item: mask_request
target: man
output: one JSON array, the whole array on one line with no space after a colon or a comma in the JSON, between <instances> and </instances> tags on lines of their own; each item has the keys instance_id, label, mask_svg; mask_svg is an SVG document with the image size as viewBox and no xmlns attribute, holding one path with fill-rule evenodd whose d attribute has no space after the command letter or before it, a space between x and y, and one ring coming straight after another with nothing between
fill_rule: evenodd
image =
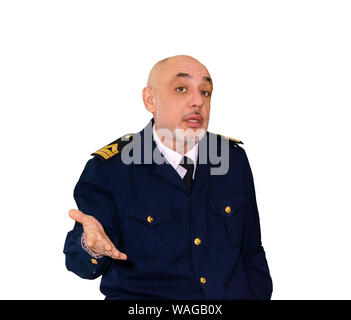
<instances>
[{"instance_id":1,"label":"man","mask_svg":"<svg viewBox=\"0 0 351 320\"><path fill-rule=\"evenodd\" d=\"M151 70L147 85L143 90L143 100L146 108L154 117L140 133L126 135L95 152L94 157L88 161L73 193L79 210L69 210L69 216L76 221L74 229L68 233L64 248L67 268L83 278L94 279L102 275L100 291L109 299L271 299L272 283L261 240L259 220L252 174L246 154L239 141L207 132L210 112L210 103L213 86L211 77L206 67L192 57L181 55L165 59L157 63Z\"/></svg>"}]
</instances>

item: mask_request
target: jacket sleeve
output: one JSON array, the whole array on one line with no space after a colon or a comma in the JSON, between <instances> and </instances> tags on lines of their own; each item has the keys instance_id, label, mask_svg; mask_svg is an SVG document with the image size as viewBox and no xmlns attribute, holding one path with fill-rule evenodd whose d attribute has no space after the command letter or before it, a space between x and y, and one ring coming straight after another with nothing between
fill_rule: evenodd
<instances>
[{"instance_id":1,"label":"jacket sleeve","mask_svg":"<svg viewBox=\"0 0 351 320\"><path fill-rule=\"evenodd\" d=\"M245 212L244 225L242 244L242 256L245 272L248 282L251 299L268 300L271 298L273 288L272 281L261 240L261 236L259 216L256 200L254 183L251 169L245 152L244 150L245 172L245 184L248 197L247 211Z\"/></svg>"},{"instance_id":2,"label":"jacket sleeve","mask_svg":"<svg viewBox=\"0 0 351 320\"><path fill-rule=\"evenodd\" d=\"M116 247L119 240L116 228L116 207L112 195L109 190L109 185L101 166L100 160L93 158L88 161L74 190L74 198L77 204L79 210L85 214L94 216L102 225L107 235ZM81 244L81 237L84 229L80 223L75 222L74 228L67 235L64 247L64 253L66 258L65 262L68 270L73 272L79 276L86 279L94 279L106 272L113 262L113 259L105 256L98 259L92 257L88 252L84 250Z\"/></svg>"}]
</instances>

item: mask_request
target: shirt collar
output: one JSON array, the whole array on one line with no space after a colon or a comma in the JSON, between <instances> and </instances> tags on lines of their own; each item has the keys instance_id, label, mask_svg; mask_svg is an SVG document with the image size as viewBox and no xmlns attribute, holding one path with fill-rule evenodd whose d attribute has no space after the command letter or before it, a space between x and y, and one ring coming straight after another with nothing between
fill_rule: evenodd
<instances>
[{"instance_id":1,"label":"shirt collar","mask_svg":"<svg viewBox=\"0 0 351 320\"><path fill-rule=\"evenodd\" d=\"M155 125L154 123L153 126L153 138L158 148L167 160L172 166L176 171L183 157L183 155L169 148L164 144L161 141L156 132ZM195 172L198 154L198 142L194 147L189 150L188 151L184 156L186 156L191 159L194 163L194 172Z\"/></svg>"}]
</instances>

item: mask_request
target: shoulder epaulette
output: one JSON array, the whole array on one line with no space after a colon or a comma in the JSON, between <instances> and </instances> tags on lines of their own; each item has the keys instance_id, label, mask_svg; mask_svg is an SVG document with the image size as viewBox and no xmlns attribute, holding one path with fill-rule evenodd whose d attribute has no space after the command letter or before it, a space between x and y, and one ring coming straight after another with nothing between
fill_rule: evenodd
<instances>
[{"instance_id":1,"label":"shoulder epaulette","mask_svg":"<svg viewBox=\"0 0 351 320\"><path fill-rule=\"evenodd\" d=\"M91 154L91 155L96 157L103 161L105 161L111 158L115 155L119 153L120 153L121 149L133 140L133 134L130 134L123 136L114 141L100 149Z\"/></svg>"},{"instance_id":2,"label":"shoulder epaulette","mask_svg":"<svg viewBox=\"0 0 351 320\"><path fill-rule=\"evenodd\" d=\"M239 144L243 144L243 142L237 139L231 138L226 136L220 135L220 136L229 140L235 144L237 146Z\"/></svg>"}]
</instances>

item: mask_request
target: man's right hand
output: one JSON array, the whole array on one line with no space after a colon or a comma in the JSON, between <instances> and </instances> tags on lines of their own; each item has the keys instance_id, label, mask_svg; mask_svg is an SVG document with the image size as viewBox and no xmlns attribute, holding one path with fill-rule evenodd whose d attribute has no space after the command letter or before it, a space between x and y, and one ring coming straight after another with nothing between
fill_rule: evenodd
<instances>
[{"instance_id":1,"label":"man's right hand","mask_svg":"<svg viewBox=\"0 0 351 320\"><path fill-rule=\"evenodd\" d=\"M103 228L100 222L92 216L85 214L79 210L71 209L69 213L70 218L82 224L84 231L85 240L86 244L93 253L99 254L110 257L114 259L127 260L127 255L117 250L112 242L105 233Z\"/></svg>"}]
</instances>

